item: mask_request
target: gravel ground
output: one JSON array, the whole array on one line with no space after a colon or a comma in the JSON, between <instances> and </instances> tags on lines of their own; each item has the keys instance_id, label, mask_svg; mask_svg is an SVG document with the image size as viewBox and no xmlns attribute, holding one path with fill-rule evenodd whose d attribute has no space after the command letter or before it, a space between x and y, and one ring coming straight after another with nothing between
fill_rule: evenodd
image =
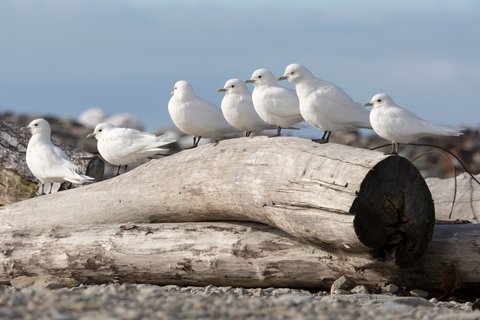
<instances>
[{"instance_id":1,"label":"gravel ground","mask_svg":"<svg viewBox=\"0 0 480 320\"><path fill-rule=\"evenodd\" d=\"M269 288L265 289L250 289L226 287L188 287L121 284L82 286L68 289L64 288L55 290L29 287L20 290L9 286L0 286L0 318L19 319L133 319L271 319L374 319L480 319L480 311L471 311L473 303L438 302L434 300L430 301L419 297L401 297L383 294L348 294L328 295L324 292L314 293L302 290Z\"/></svg>"}]
</instances>

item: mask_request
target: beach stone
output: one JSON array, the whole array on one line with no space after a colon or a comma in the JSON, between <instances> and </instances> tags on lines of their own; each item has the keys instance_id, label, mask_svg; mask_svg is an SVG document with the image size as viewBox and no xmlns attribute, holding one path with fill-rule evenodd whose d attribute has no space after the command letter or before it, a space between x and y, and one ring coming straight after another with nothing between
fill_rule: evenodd
<instances>
[{"instance_id":1,"label":"beach stone","mask_svg":"<svg viewBox=\"0 0 480 320\"><path fill-rule=\"evenodd\" d=\"M382 292L387 293L394 294L398 292L399 291L399 287L396 285L392 283L388 284L387 284L382 287Z\"/></svg>"},{"instance_id":2,"label":"beach stone","mask_svg":"<svg viewBox=\"0 0 480 320\"><path fill-rule=\"evenodd\" d=\"M469 311L474 309L472 307L473 305L473 303L469 301L467 301L461 309Z\"/></svg>"},{"instance_id":3,"label":"beach stone","mask_svg":"<svg viewBox=\"0 0 480 320\"><path fill-rule=\"evenodd\" d=\"M271 294L272 296L276 297L287 294L292 294L293 290L288 288L280 288L272 291Z\"/></svg>"},{"instance_id":4,"label":"beach stone","mask_svg":"<svg viewBox=\"0 0 480 320\"><path fill-rule=\"evenodd\" d=\"M339 278L332 284L330 292L333 294L339 294L337 293L342 292L338 290L346 290L344 291L350 290L354 288L356 284L353 280L344 276L342 276Z\"/></svg>"},{"instance_id":5,"label":"beach stone","mask_svg":"<svg viewBox=\"0 0 480 320\"><path fill-rule=\"evenodd\" d=\"M245 289L240 287L238 288L233 289L232 293L233 291L233 295L234 293L237 297L241 297L244 296L245 292Z\"/></svg>"},{"instance_id":6,"label":"beach stone","mask_svg":"<svg viewBox=\"0 0 480 320\"><path fill-rule=\"evenodd\" d=\"M352 288L350 292L356 294L368 294L369 292L368 288L366 286L362 285L357 285L353 289Z\"/></svg>"},{"instance_id":7,"label":"beach stone","mask_svg":"<svg viewBox=\"0 0 480 320\"><path fill-rule=\"evenodd\" d=\"M262 294L262 289L260 288L255 288L257 289L252 289L248 291L252 296L261 296Z\"/></svg>"},{"instance_id":8,"label":"beach stone","mask_svg":"<svg viewBox=\"0 0 480 320\"><path fill-rule=\"evenodd\" d=\"M331 294L334 295L346 295L350 293L350 291L341 289L333 289L335 290L331 290Z\"/></svg>"},{"instance_id":9,"label":"beach stone","mask_svg":"<svg viewBox=\"0 0 480 320\"><path fill-rule=\"evenodd\" d=\"M392 300L392 303L395 303L404 304L417 307L419 306L434 307L435 305L431 302L423 298L419 297L397 297Z\"/></svg>"},{"instance_id":10,"label":"beach stone","mask_svg":"<svg viewBox=\"0 0 480 320\"><path fill-rule=\"evenodd\" d=\"M429 294L430 293L424 290L419 289L415 289L410 291L410 294L415 297L427 298Z\"/></svg>"}]
</instances>

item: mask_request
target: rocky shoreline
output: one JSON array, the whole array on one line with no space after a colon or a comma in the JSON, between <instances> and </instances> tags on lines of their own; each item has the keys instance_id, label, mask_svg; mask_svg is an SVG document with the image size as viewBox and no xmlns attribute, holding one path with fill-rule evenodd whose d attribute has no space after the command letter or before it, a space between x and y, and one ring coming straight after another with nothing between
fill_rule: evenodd
<instances>
[{"instance_id":1,"label":"rocky shoreline","mask_svg":"<svg viewBox=\"0 0 480 320\"><path fill-rule=\"evenodd\" d=\"M472 309L472 302L461 303L453 302L440 302L435 299L428 300L420 297L404 297L391 294L329 294L325 292L312 292L304 290L281 288L252 289L208 286L204 287L181 287L174 285L163 286L136 284L110 284L106 285L81 285L77 287L54 289L31 287L20 289L10 286L0 286L0 317L12 319L161 319L169 318L182 319L355 319L363 318L394 319L406 318L413 319L480 319L480 311Z\"/></svg>"}]
</instances>

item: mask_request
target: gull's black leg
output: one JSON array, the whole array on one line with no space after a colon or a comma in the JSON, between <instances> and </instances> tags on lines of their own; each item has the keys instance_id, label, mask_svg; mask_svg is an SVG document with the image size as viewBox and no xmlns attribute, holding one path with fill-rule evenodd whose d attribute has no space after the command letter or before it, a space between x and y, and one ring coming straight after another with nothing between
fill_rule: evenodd
<instances>
[{"instance_id":1,"label":"gull's black leg","mask_svg":"<svg viewBox=\"0 0 480 320\"><path fill-rule=\"evenodd\" d=\"M392 141L392 145L391 152L386 152L383 154L390 155L397 155L398 153L399 147L398 143Z\"/></svg>"},{"instance_id":2,"label":"gull's black leg","mask_svg":"<svg viewBox=\"0 0 480 320\"><path fill-rule=\"evenodd\" d=\"M194 136L194 141L193 148L197 147L199 142L201 138L201 136L197 137L196 141Z\"/></svg>"},{"instance_id":3,"label":"gull's black leg","mask_svg":"<svg viewBox=\"0 0 480 320\"><path fill-rule=\"evenodd\" d=\"M331 132L332 131L325 131L322 137L323 138L317 139L312 139L313 142L316 142L321 144L326 143L328 143Z\"/></svg>"},{"instance_id":4,"label":"gull's black leg","mask_svg":"<svg viewBox=\"0 0 480 320\"><path fill-rule=\"evenodd\" d=\"M329 141L330 136L332 132L331 131L327 131L327 135L325 139L325 143L328 143Z\"/></svg>"},{"instance_id":5,"label":"gull's black leg","mask_svg":"<svg viewBox=\"0 0 480 320\"><path fill-rule=\"evenodd\" d=\"M185 148L185 149L189 149L196 148L197 147L199 142L201 138L201 136L199 137L195 137L194 135L193 140L193 145L190 147Z\"/></svg>"},{"instance_id":6,"label":"gull's black leg","mask_svg":"<svg viewBox=\"0 0 480 320\"><path fill-rule=\"evenodd\" d=\"M275 135L271 136L269 136L269 138L274 137L275 137L281 136L281 131L282 127L278 126L277 127L277 133Z\"/></svg>"},{"instance_id":7,"label":"gull's black leg","mask_svg":"<svg viewBox=\"0 0 480 320\"><path fill-rule=\"evenodd\" d=\"M282 128L283 127L277 126L277 131L276 136L281 136L281 132Z\"/></svg>"}]
</instances>

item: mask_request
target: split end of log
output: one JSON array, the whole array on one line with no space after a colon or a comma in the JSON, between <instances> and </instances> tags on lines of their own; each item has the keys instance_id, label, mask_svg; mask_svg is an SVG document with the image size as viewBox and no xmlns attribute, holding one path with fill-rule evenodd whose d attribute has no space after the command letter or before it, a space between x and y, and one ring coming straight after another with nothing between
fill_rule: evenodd
<instances>
[{"instance_id":1,"label":"split end of log","mask_svg":"<svg viewBox=\"0 0 480 320\"><path fill-rule=\"evenodd\" d=\"M358 195L351 208L351 212L355 214L354 225L355 231L360 241L368 247L372 248L372 255L381 260L394 260L398 266L409 266L417 262L427 248L432 238L435 220L435 212L431 194L423 178L419 172L407 159L397 156L390 156L373 167L362 182Z\"/></svg>"}]
</instances>

